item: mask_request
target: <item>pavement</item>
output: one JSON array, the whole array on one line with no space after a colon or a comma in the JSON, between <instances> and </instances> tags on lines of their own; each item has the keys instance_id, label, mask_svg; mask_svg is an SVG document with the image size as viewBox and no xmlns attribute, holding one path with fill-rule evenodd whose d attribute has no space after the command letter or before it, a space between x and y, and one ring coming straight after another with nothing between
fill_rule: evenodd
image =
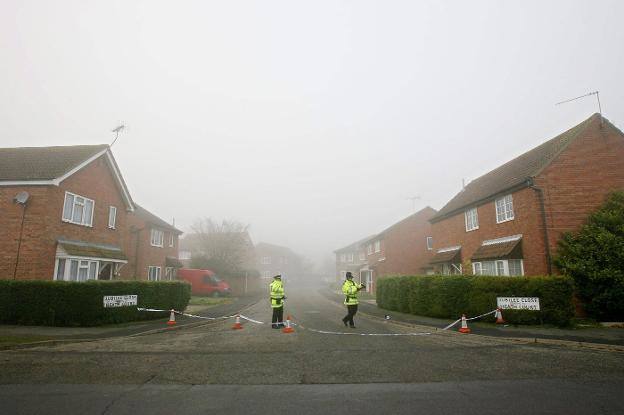
<instances>
[{"instance_id":1,"label":"pavement","mask_svg":"<svg viewBox=\"0 0 624 415\"><path fill-rule=\"evenodd\" d=\"M624 329L622 324L614 324L610 327L594 327L561 328L550 326L529 326L499 325L474 321L469 321L469 327L473 334L500 337L530 339L558 340L585 343L592 343L624 346ZM443 319L412 315L383 309L377 306L375 300L361 300L358 309L358 313L365 313L370 316L384 319L387 314L391 320L407 324L433 327L439 329L444 328L455 320ZM322 293L337 303L342 303L344 297L340 293L326 289Z\"/></svg>"}]
</instances>

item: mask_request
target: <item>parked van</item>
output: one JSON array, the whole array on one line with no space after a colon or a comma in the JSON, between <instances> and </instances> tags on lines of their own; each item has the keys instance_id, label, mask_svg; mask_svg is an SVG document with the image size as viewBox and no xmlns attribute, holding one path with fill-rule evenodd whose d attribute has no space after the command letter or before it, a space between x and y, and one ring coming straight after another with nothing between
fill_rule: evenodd
<instances>
[{"instance_id":1,"label":"parked van","mask_svg":"<svg viewBox=\"0 0 624 415\"><path fill-rule=\"evenodd\" d=\"M182 268L178 270L178 279L189 282L191 286L192 295L208 296L217 297L230 295L231 289L228 283L220 279L213 271L198 269L186 269Z\"/></svg>"}]
</instances>

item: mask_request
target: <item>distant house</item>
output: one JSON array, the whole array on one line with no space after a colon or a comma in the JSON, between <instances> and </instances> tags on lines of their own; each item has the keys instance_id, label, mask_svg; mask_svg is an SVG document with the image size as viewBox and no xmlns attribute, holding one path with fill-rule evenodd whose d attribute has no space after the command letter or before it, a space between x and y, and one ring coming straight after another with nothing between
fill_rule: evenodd
<instances>
[{"instance_id":1,"label":"distant house","mask_svg":"<svg viewBox=\"0 0 624 415\"><path fill-rule=\"evenodd\" d=\"M174 280L177 276L177 270L183 266L178 259L178 239L182 232L176 228L135 203L135 211L128 215L128 240L127 244L128 250L131 254L128 266L132 271L132 275L141 276L151 281L168 280Z\"/></svg>"},{"instance_id":2,"label":"distant house","mask_svg":"<svg viewBox=\"0 0 624 415\"><path fill-rule=\"evenodd\" d=\"M284 280L291 279L298 279L302 278L304 271L301 257L295 253L289 248L268 243L260 242L255 246L256 260L256 268L260 273L260 277L266 280L270 280L274 276L278 274L282 275Z\"/></svg>"},{"instance_id":3,"label":"distant house","mask_svg":"<svg viewBox=\"0 0 624 415\"><path fill-rule=\"evenodd\" d=\"M390 226L369 240L366 247L368 267L372 271L368 281L373 286L377 279L386 275L421 275L432 271L429 263L433 255L431 225L428 220L435 215L436 211L430 207L426 207L421 210Z\"/></svg>"},{"instance_id":4,"label":"distant house","mask_svg":"<svg viewBox=\"0 0 624 415\"><path fill-rule=\"evenodd\" d=\"M134 212L135 206L108 145L22 148L0 148L0 228L5 236L0 243L0 279L47 279L77 281L92 279L110 279L118 276L128 261L125 239L127 226L127 212ZM13 202L16 195L21 192L27 192L29 196L25 205Z\"/></svg>"},{"instance_id":5,"label":"distant house","mask_svg":"<svg viewBox=\"0 0 624 415\"><path fill-rule=\"evenodd\" d=\"M148 280L148 273L135 267L136 244L130 231L132 224L143 227L143 223L155 223L157 218L143 219L144 210L134 203L108 144L107 145L11 148L0 149L0 226L5 237L0 242L0 279L31 279L77 281L139 278ZM163 250L161 259L152 258L152 262L164 263L166 255L178 256L172 251Z\"/></svg>"},{"instance_id":6,"label":"distant house","mask_svg":"<svg viewBox=\"0 0 624 415\"><path fill-rule=\"evenodd\" d=\"M369 270L367 258L367 247L369 246L368 241L376 236L369 236L344 247L334 251L336 258L336 277L337 281L344 281L347 272L351 272L354 277L359 281L365 283L369 281Z\"/></svg>"},{"instance_id":7,"label":"distant house","mask_svg":"<svg viewBox=\"0 0 624 415\"><path fill-rule=\"evenodd\" d=\"M431 226L429 220L436 212L433 208L427 207L392 225L381 232L335 251L337 271L342 281L347 271L351 271L354 276L367 285L367 291L371 292L375 290L377 279L384 276L396 274L407 275L417 275L426 273L432 270L429 263L433 256Z\"/></svg>"},{"instance_id":8,"label":"distant house","mask_svg":"<svg viewBox=\"0 0 624 415\"><path fill-rule=\"evenodd\" d=\"M521 275L542 275L554 273L552 260L557 248L557 242L563 232L577 230L589 214L600 206L609 192L624 189L624 134L598 113L578 125L471 182L431 218L434 254L430 264L441 274L465 274L510 276Z\"/></svg>"}]
</instances>

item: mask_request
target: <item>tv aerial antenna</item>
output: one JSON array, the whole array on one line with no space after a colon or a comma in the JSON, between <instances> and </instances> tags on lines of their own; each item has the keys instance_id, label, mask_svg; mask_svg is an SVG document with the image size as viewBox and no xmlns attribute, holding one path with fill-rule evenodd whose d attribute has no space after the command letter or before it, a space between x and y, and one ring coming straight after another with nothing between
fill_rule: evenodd
<instances>
[{"instance_id":1,"label":"tv aerial antenna","mask_svg":"<svg viewBox=\"0 0 624 415\"><path fill-rule=\"evenodd\" d=\"M601 118L601 122L602 122L602 118L601 103L599 97L599 91L594 91L583 95L573 98L556 103L555 105L558 105L566 103L573 101L590 96L595 95L597 99L597 101L599 112Z\"/></svg>"},{"instance_id":2,"label":"tv aerial antenna","mask_svg":"<svg viewBox=\"0 0 624 415\"><path fill-rule=\"evenodd\" d=\"M111 147L114 145L118 138L120 132L125 129L125 125L122 124L120 125L111 131L115 133L115 137L110 146Z\"/></svg>"},{"instance_id":3,"label":"tv aerial antenna","mask_svg":"<svg viewBox=\"0 0 624 415\"><path fill-rule=\"evenodd\" d=\"M406 200L411 200L412 202L412 208L413 212L415 212L416 206L416 200L420 200L421 198L421 197L416 195L416 196L407 197Z\"/></svg>"}]
</instances>

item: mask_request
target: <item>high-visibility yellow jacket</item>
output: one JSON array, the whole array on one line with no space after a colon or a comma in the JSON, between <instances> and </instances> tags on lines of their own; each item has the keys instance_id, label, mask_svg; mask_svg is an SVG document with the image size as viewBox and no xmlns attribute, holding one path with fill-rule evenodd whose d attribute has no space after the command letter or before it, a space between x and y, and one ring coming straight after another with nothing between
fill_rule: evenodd
<instances>
[{"instance_id":1,"label":"high-visibility yellow jacket","mask_svg":"<svg viewBox=\"0 0 624 415\"><path fill-rule=\"evenodd\" d=\"M271 282L270 287L271 308L278 308L283 307L283 300L285 295L283 285L281 280L276 279Z\"/></svg>"},{"instance_id":2,"label":"high-visibility yellow jacket","mask_svg":"<svg viewBox=\"0 0 624 415\"><path fill-rule=\"evenodd\" d=\"M351 280L346 280L342 287L342 291L345 296L344 305L355 305L359 304L358 297L358 290L362 289L362 285L356 283Z\"/></svg>"}]
</instances>

